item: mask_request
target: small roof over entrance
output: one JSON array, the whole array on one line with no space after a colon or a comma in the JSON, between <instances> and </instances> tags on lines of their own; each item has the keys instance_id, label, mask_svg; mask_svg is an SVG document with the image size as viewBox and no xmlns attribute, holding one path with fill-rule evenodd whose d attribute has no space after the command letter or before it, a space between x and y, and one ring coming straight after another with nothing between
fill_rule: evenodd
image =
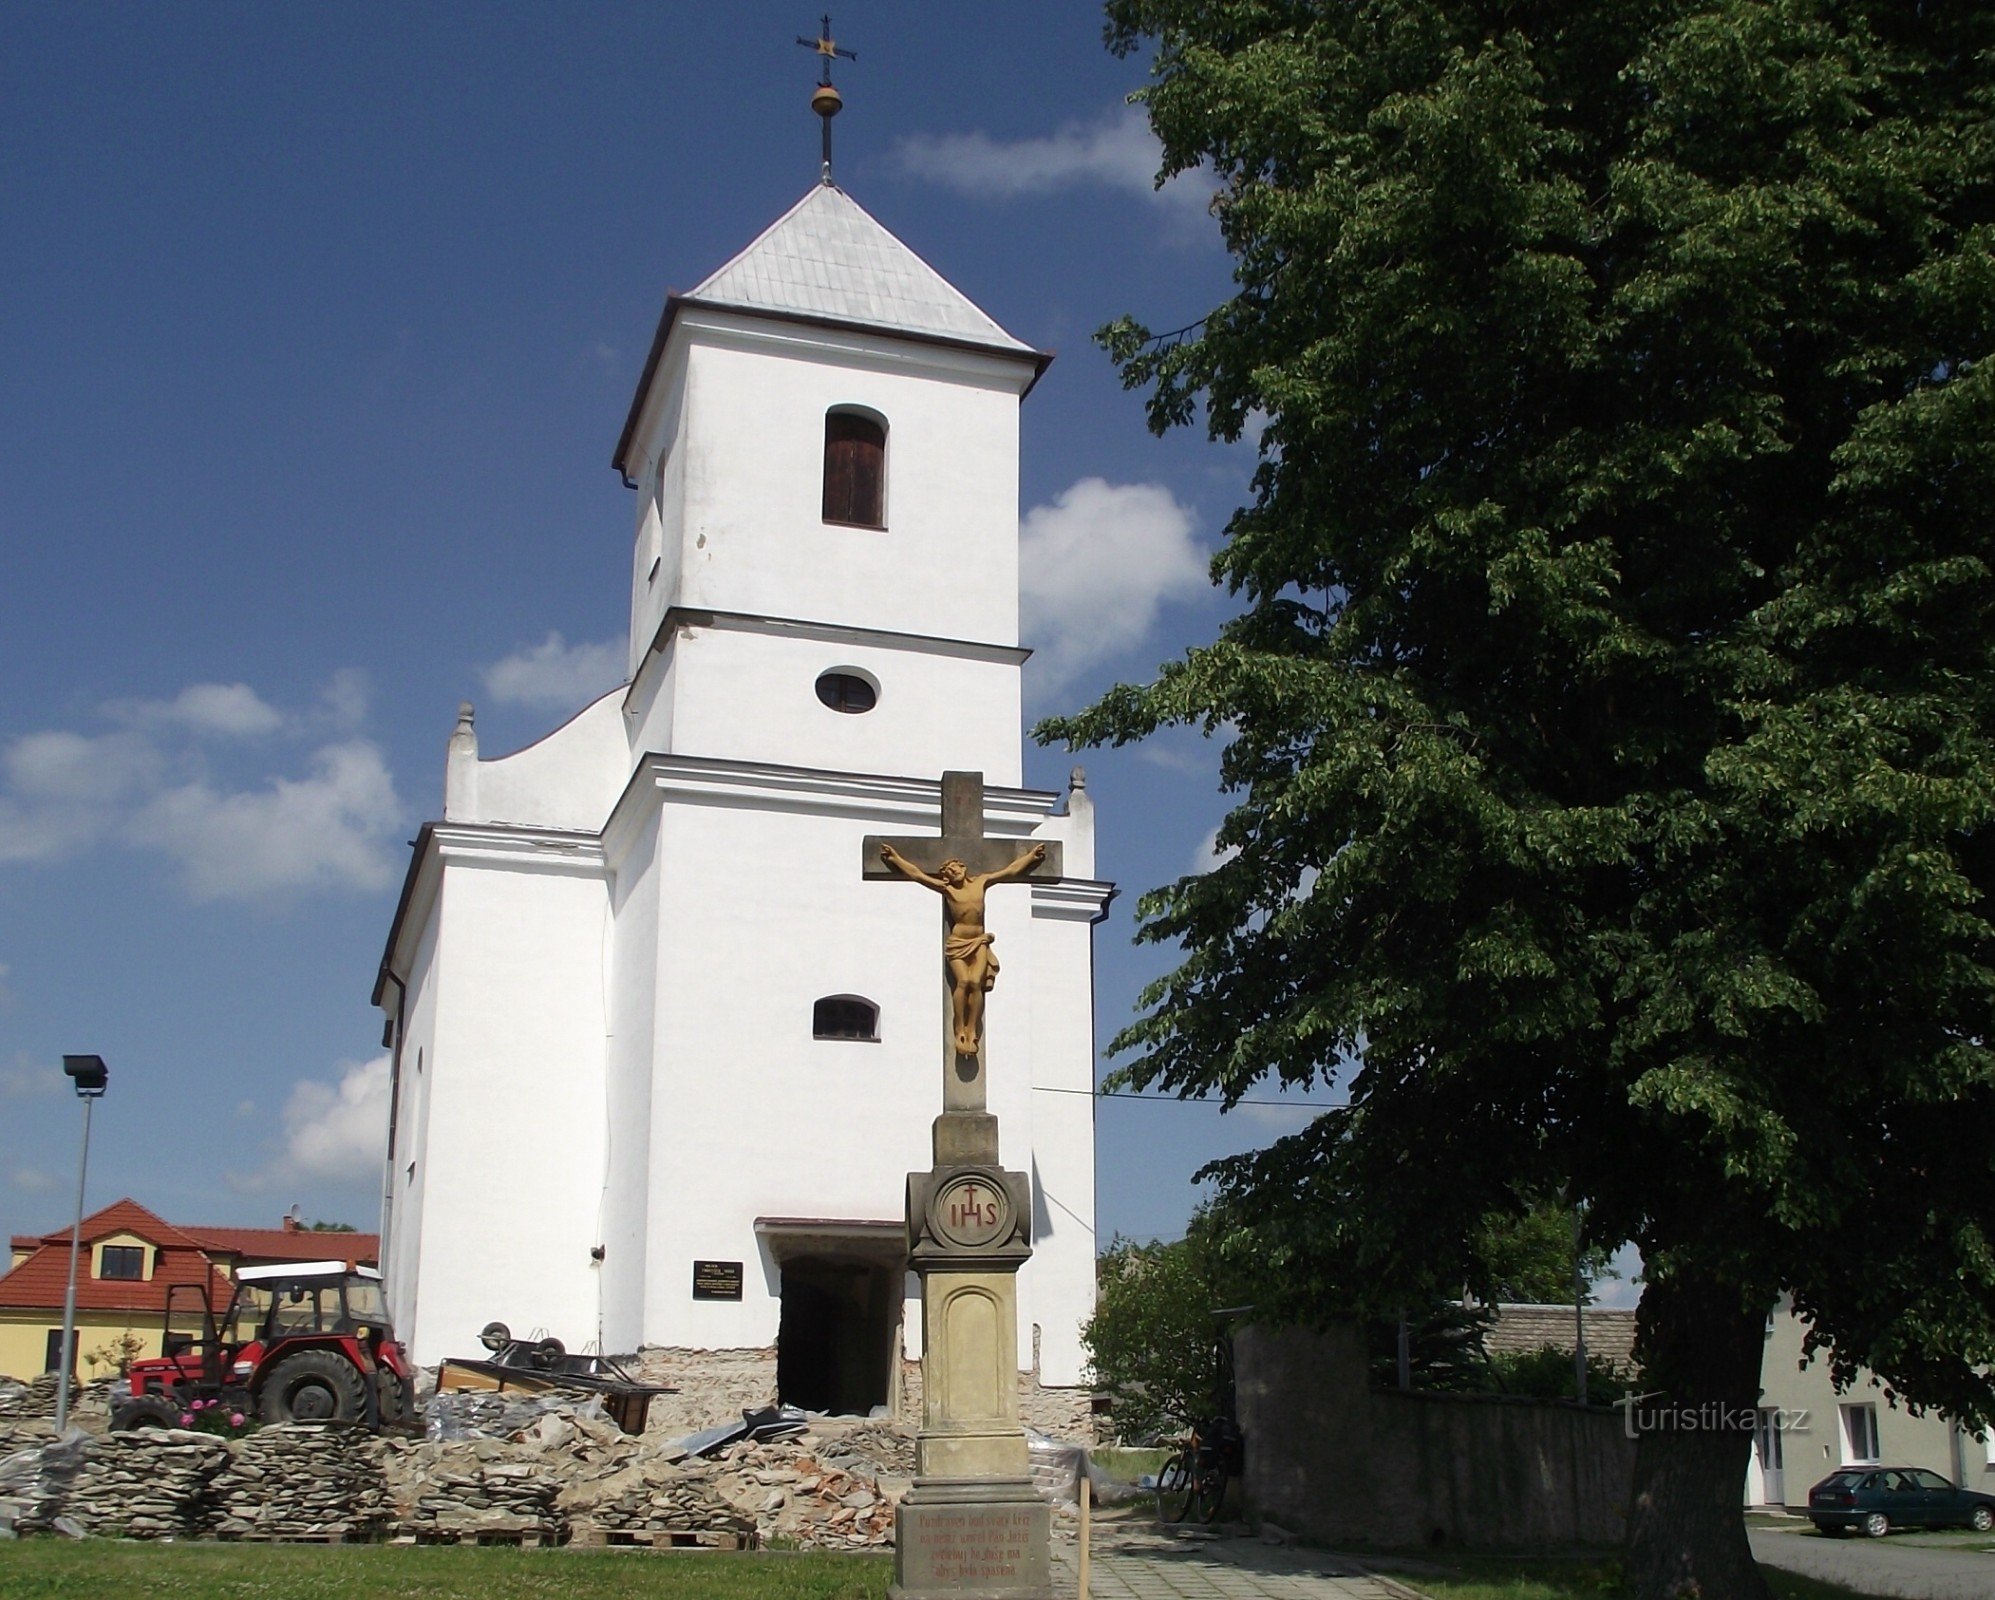
<instances>
[{"instance_id":1,"label":"small roof over entrance","mask_svg":"<svg viewBox=\"0 0 1995 1600\"><path fill-rule=\"evenodd\" d=\"M778 1264L803 1259L848 1259L879 1263L899 1263L906 1255L905 1224L897 1220L776 1217L758 1217L753 1225L758 1238L766 1241L772 1256Z\"/></svg>"}]
</instances>

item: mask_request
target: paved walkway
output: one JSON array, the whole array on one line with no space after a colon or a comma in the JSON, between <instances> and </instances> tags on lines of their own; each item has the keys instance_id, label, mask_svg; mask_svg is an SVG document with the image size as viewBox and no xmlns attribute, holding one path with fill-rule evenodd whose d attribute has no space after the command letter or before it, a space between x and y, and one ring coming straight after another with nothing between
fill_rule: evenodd
<instances>
[{"instance_id":1,"label":"paved walkway","mask_svg":"<svg viewBox=\"0 0 1995 1600\"><path fill-rule=\"evenodd\" d=\"M1254 1537L1162 1530L1154 1522L1096 1520L1091 1545L1089 1600L1404 1600L1414 1592L1371 1575L1327 1552L1266 1544ZM1078 1572L1074 1524L1063 1520L1057 1525L1052 1550L1055 1594L1077 1594Z\"/></svg>"}]
</instances>

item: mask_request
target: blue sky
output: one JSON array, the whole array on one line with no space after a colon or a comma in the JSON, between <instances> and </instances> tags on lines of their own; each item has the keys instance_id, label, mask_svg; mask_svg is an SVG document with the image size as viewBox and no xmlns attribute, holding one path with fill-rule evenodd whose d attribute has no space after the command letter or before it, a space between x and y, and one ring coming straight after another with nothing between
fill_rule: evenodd
<instances>
[{"instance_id":1,"label":"blue sky","mask_svg":"<svg viewBox=\"0 0 1995 1600\"><path fill-rule=\"evenodd\" d=\"M788 207L817 176L806 8L650 4L11 6L0 12L0 987L0 1225L39 1232L68 1217L80 1118L57 1068L64 1050L102 1053L113 1072L92 1148L90 1204L128 1194L183 1222L268 1221L287 1208L373 1226L383 1065L368 994L413 831L439 810L444 747L459 699L474 699L488 755L531 741L616 679L633 507L608 461L666 289L694 285ZM1154 143L1124 99L1146 68L1103 51L1093 6L871 4L835 12L847 109L835 126L840 184L1011 332L1060 355L1022 412L1028 714L1064 709L1210 635L1227 609L1202 569L1253 459L1185 432L1157 441L1088 335L1122 311L1173 328L1224 297L1229 268L1194 180L1153 193ZM1098 937L1098 1017L1105 1042L1163 958L1129 945L1136 894L1197 865L1222 811L1210 748L1188 735L1085 759L1102 820L1101 870L1125 891ZM1111 1101L1099 1106L1102 1232L1175 1234L1194 1203L1188 1175L1205 1160L1297 1127L1306 1112ZM1073 758L1031 750L1027 780L1057 787Z\"/></svg>"}]
</instances>

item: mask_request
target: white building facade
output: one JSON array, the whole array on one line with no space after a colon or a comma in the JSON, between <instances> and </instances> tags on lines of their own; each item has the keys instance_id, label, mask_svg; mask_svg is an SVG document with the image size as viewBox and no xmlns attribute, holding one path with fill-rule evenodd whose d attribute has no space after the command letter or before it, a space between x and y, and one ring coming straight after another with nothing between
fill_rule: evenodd
<instances>
[{"instance_id":1,"label":"white building facade","mask_svg":"<svg viewBox=\"0 0 1995 1600\"><path fill-rule=\"evenodd\" d=\"M1047 1385L1078 1384L1094 1274L1092 931L1114 891L1096 879L1088 795L1022 789L1018 558L1018 407L1048 359L1002 330L838 189L823 184L691 294L669 299L614 461L637 495L627 682L528 749L483 761L468 707L449 746L443 819L421 830L375 990L393 1040L394 1090L381 1257L398 1329L420 1362L476 1352L477 1331L493 1318L591 1349L777 1347L781 1398L814 1409L863 1410L891 1399L900 1357L919 1356L919 1301L901 1238L903 1176L929 1164L929 1124L940 1108L945 1000L937 898L916 884L861 881L863 835L937 832L943 771L982 771L987 834L1064 844L1062 880L993 888L987 914L1003 969L987 1012L989 1091L1006 1165L1032 1177L1034 1256L1019 1278L1019 1350Z\"/></svg>"}]
</instances>

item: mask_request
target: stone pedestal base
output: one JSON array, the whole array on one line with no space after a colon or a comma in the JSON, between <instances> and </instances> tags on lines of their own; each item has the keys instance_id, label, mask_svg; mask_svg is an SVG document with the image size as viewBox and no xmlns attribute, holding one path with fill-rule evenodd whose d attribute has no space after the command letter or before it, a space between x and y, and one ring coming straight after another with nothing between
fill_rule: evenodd
<instances>
[{"instance_id":1,"label":"stone pedestal base","mask_svg":"<svg viewBox=\"0 0 1995 1600\"><path fill-rule=\"evenodd\" d=\"M1030 1479L918 1480L897 1510L895 1573L888 1600L1051 1600L1049 1544L1050 1508L1036 1493Z\"/></svg>"}]
</instances>

